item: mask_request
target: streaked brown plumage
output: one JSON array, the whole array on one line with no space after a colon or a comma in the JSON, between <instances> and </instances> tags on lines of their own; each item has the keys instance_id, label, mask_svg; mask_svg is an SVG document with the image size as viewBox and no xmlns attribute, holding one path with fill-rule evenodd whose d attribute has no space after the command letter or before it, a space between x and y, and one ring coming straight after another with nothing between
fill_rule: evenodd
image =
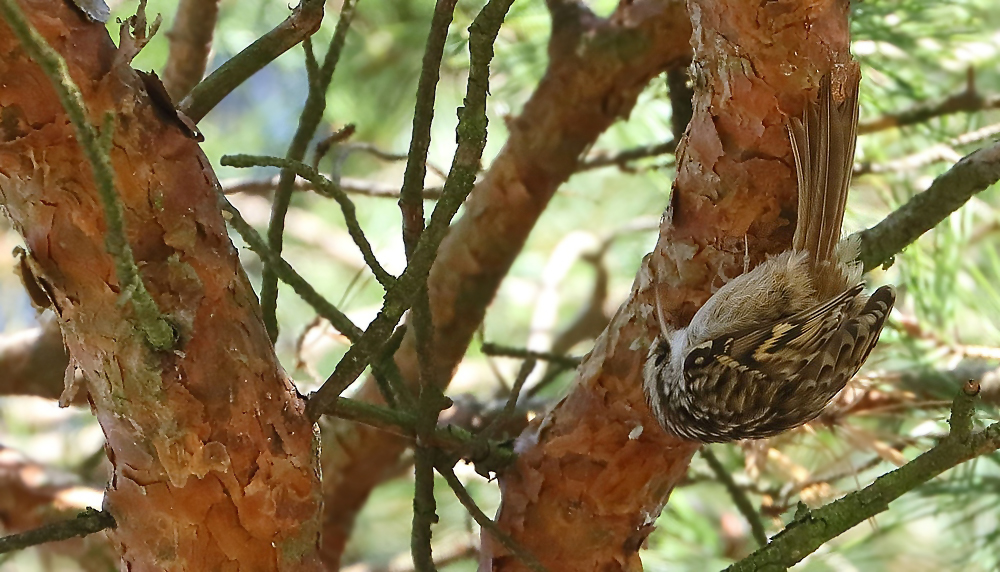
<instances>
[{"instance_id":1,"label":"streaked brown plumage","mask_svg":"<svg viewBox=\"0 0 1000 572\"><path fill-rule=\"evenodd\" d=\"M829 76L822 79L817 103L807 104L802 119L791 119L788 126L798 177L798 218L792 249L771 258L723 286L698 311L687 328L671 331L661 319L661 335L653 342L644 370L644 388L653 413L665 430L680 437L705 442L721 442L775 435L814 419L864 363L875 344L896 297L892 286L882 286L868 298L863 292L860 267L855 261L858 244L839 240L853 161L857 121L857 88L860 77L855 68L843 102L834 102Z\"/></svg>"}]
</instances>

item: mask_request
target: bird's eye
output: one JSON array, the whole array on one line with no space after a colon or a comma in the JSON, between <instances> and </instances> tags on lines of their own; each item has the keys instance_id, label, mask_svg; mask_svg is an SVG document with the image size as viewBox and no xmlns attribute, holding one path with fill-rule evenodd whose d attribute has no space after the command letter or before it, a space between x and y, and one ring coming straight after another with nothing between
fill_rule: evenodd
<instances>
[{"instance_id":1,"label":"bird's eye","mask_svg":"<svg viewBox=\"0 0 1000 572\"><path fill-rule=\"evenodd\" d=\"M654 364L657 368L661 367L670 357L671 349L668 341L662 338L658 338L655 342L651 353L653 354Z\"/></svg>"}]
</instances>

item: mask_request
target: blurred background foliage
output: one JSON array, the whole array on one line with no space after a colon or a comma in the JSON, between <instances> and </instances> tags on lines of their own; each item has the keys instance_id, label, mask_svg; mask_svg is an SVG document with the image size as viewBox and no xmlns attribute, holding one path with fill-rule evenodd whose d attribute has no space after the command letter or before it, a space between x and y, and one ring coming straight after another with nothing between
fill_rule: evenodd
<instances>
[{"instance_id":1,"label":"blurred background foliage","mask_svg":"<svg viewBox=\"0 0 1000 572\"><path fill-rule=\"evenodd\" d=\"M870 278L873 284L893 282L901 297L881 343L864 370L819 422L767 442L712 447L734 480L760 511L757 516L772 535L790 520L797 502L819 506L916 456L943 434L948 402L963 379L982 379L986 392L980 422L995 418L1000 396L1000 223L1000 198L995 187L984 192ZM504 283L449 391L484 401L503 396L519 364L515 359L484 356L480 341L545 350L589 303L598 272L607 274L609 294L598 303L608 318L625 298L643 255L652 248L673 177L672 156L666 155L577 174L558 191ZM986 99L1000 97L1000 15L995 0L866 0L853 6L854 52L863 65L862 122L957 94L971 85ZM429 0L362 1L330 90L322 138L351 123L358 129L347 145L336 147L319 165L329 176L360 178L398 187L404 163L382 160L350 146L362 142L392 153L406 153L418 73L433 5ZM836 539L801 563L797 570L988 570L1000 569L1000 454L964 464L895 503L890 511ZM913 126L880 130L859 138L857 162L871 172L855 177L845 232L872 226L967 153L994 140L1000 131L1000 110L947 114ZM697 456L686 484L675 491L642 555L648 570L703 570L720 569L755 548L747 522L701 456ZM295 48L250 79L201 122L205 152L215 166L224 153L284 155L307 92L302 48ZM291 263L360 326L368 323L380 306L382 292L348 240L338 206L312 193L298 193L292 201L285 252ZM79 469L103 451L100 429L86 408L59 409L53 402L24 397L0 399L0 442L67 473L80 473L100 490L102 475ZM497 42L489 103L490 130L484 165L498 152L506 139L505 118L518 113L544 71L550 20L541 0L518 0L513 7ZM344 561L382 567L407 556L413 476L406 467L374 493L360 518ZM279 299L279 356L304 393L315 388L346 350L345 340L315 320L312 310L284 286ZM456 111L465 90L468 26L483 2L460 0L446 49L437 100L430 164L446 170L455 147ZM210 68L215 68L287 16L288 3L263 0L223 0ZM652 81L630 117L609 130L590 153L608 153L672 139L665 76ZM405 266L396 200L355 195L359 219L387 270L398 273ZM451 551L467 556L442 570L475 570L470 550L477 527L441 482L435 541L439 555ZM36 316L9 264L0 266L0 331L9 334L34 326ZM150 0L147 12L164 16L160 33L135 60L136 68L163 70L176 1ZM30 550L2 561L0 570L74 569L73 562ZM233 195L233 202L263 231L270 210L267 196ZM489 515L500 500L497 488L468 470L460 474ZM340 2L330 1L325 23L313 42L321 55L332 32ZM272 176L274 171L216 168L220 179ZM538 396L557 399L573 376L564 372ZM260 284L260 263L253 254L240 250L251 281ZM3 220L0 249L7 253L20 241ZM136 2L112 2L115 17L132 15ZM593 345L591 337L576 342L568 353L581 356ZM596 14L610 14L614 1L590 2ZM443 181L431 171L428 187Z\"/></svg>"}]
</instances>

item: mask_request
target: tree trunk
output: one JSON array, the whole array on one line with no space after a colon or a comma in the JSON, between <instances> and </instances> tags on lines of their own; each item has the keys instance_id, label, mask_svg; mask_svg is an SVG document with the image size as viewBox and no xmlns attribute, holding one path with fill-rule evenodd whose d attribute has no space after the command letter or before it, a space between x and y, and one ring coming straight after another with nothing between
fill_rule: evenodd
<instances>
[{"instance_id":1,"label":"tree trunk","mask_svg":"<svg viewBox=\"0 0 1000 572\"><path fill-rule=\"evenodd\" d=\"M744 253L749 253L751 267L767 255L790 247L795 215L795 177L784 117L801 113L805 90L815 87L823 74L850 61L846 1L824 0L805 3L748 3L737 0L688 0L693 32L694 115L677 153L678 164L671 205L661 227L660 240L637 273L632 293L586 359L568 396L519 438L517 464L500 478L503 494L499 525L553 570L641 570L637 553L699 444L668 437L648 413L641 387L642 364L650 341L658 331L654 301L656 290L668 320L677 325L685 325L716 287L743 271ZM484 535L482 566L499 571L528 569L495 541Z\"/></svg>"},{"instance_id":2,"label":"tree trunk","mask_svg":"<svg viewBox=\"0 0 1000 572\"><path fill-rule=\"evenodd\" d=\"M90 168L48 79L28 56L5 24L0 24L1 107L0 201L27 244L38 277L52 299L74 365L82 371L93 409L103 428L113 472L104 501L119 525L111 535L127 568L134 571L193 570L317 570L320 495L315 434L304 414L304 404L279 365L262 324L256 299L229 239L216 199L217 179L195 141L189 138L169 109L154 104L142 79L121 59L103 24L86 21L70 4L56 0L22 0L22 6L36 28L64 58L97 126L109 111L116 122L110 155L117 175L116 190L124 209L127 234L147 288L180 336L174 351L154 352L131 322L131 306L118 284L113 260L105 248L105 220Z\"/></svg>"}]
</instances>

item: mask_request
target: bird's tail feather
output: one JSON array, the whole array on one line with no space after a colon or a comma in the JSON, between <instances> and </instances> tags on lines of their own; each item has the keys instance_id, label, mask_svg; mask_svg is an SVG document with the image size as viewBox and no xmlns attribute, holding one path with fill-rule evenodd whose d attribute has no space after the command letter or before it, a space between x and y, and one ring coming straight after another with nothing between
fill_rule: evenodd
<instances>
[{"instance_id":1,"label":"bird's tail feather","mask_svg":"<svg viewBox=\"0 0 1000 572\"><path fill-rule=\"evenodd\" d=\"M850 67L848 79L842 84L846 93L842 102L836 102L833 96L830 75L822 77L817 103L808 102L801 118L792 118L788 126L796 167L798 186L798 217L793 243L795 250L809 250L817 263L834 260L836 248L840 238L845 206L853 167L858 113L858 84L861 76L858 67Z\"/></svg>"}]
</instances>

